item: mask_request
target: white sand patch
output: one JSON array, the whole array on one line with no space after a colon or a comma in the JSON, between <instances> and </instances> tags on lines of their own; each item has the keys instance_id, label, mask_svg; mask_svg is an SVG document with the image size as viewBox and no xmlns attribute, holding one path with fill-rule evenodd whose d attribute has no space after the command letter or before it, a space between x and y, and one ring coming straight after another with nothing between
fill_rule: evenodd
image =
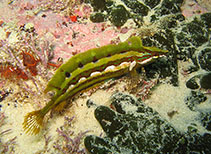
<instances>
[{"instance_id":1,"label":"white sand patch","mask_svg":"<svg viewBox=\"0 0 211 154\"><path fill-rule=\"evenodd\" d=\"M2 139L3 143L17 136L17 137L15 141L17 146L15 146L15 152L18 154L30 154L40 150L43 149L44 145L45 145L45 141L42 134L36 135L37 136L26 135L23 131L22 124L24 115L30 110L26 110L22 108L24 107L18 107L14 108L14 107L12 104L14 104L14 102L8 102L6 103L10 103L10 106L3 105L6 107L2 110L4 111L7 118L5 120L5 126L4 124L1 128L1 132L3 130L11 129L10 133L8 133L2 136Z\"/></svg>"},{"instance_id":2,"label":"white sand patch","mask_svg":"<svg viewBox=\"0 0 211 154\"><path fill-rule=\"evenodd\" d=\"M202 126L202 125L199 118L199 112L191 111L187 106L185 103L185 98L190 95L191 90L187 88L185 84L187 80L190 77L179 74L179 86L177 87L173 87L172 85L164 84L161 85L155 89L149 99L145 101L145 103L157 111L162 117L170 122L178 131L183 132L187 131L187 127L194 123L197 125L197 129L200 131L198 132L204 134L202 133L208 132ZM210 99L207 100L207 101L197 106L197 107L202 109L205 110L209 110L211 107L210 103ZM179 72L180 72L183 65L183 62L179 62L178 67L179 65ZM170 113L174 113L172 117L171 118L168 114Z\"/></svg>"}]
</instances>

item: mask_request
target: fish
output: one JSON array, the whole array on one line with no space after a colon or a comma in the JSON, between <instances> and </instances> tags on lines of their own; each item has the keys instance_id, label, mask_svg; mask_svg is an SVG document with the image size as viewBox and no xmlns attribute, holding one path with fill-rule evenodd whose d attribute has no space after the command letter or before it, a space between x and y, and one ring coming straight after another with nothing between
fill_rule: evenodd
<instances>
[{"instance_id":1,"label":"fish","mask_svg":"<svg viewBox=\"0 0 211 154\"><path fill-rule=\"evenodd\" d=\"M73 56L65 63L58 68L54 75L48 83L44 93L51 91L55 91L55 95L51 99L42 109L30 112L24 117L23 128L26 133L29 134L35 135L39 133L43 126L43 120L46 114L51 110L56 108L60 108L60 105L64 103L68 99L74 98L78 94L92 87L109 79L118 77L133 71L137 68L148 64L152 62L158 58L164 56L169 52L167 50L163 50L156 47L149 47L143 46L141 39L137 36L133 36L127 40L118 44L111 44L96 48L91 49Z\"/></svg>"}]
</instances>

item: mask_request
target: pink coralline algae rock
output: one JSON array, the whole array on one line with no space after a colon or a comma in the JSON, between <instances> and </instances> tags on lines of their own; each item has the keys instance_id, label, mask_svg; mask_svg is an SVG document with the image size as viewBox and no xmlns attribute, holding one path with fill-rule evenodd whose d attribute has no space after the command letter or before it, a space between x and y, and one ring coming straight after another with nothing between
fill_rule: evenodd
<instances>
[{"instance_id":1,"label":"pink coralline algae rock","mask_svg":"<svg viewBox=\"0 0 211 154\"><path fill-rule=\"evenodd\" d=\"M190 17L196 14L202 14L208 12L208 10L204 7L200 6L196 1L192 0L186 0L182 7L182 12L184 16L188 18L189 17Z\"/></svg>"},{"instance_id":2,"label":"pink coralline algae rock","mask_svg":"<svg viewBox=\"0 0 211 154\"><path fill-rule=\"evenodd\" d=\"M106 28L104 31L104 23L91 23L85 24L75 23L71 25L71 31L68 31L64 37L59 38L56 43L58 43L57 44L54 51L56 60L59 56L65 59L69 58L73 55L77 53L83 52L89 49L94 48L105 45L110 44L112 39L116 38L118 34L115 29L111 28L112 27Z\"/></svg>"},{"instance_id":3,"label":"pink coralline algae rock","mask_svg":"<svg viewBox=\"0 0 211 154\"><path fill-rule=\"evenodd\" d=\"M53 61L55 61L60 57L64 58L65 59L69 59L73 54L85 51L89 49L94 48L105 45L111 43L111 40L117 37L118 33L115 27L109 27L105 28L105 23L92 23L88 21L83 23L75 22L69 22L69 19L54 13L46 13L45 12L46 16L45 18L40 17L36 17L31 20L30 22L34 24L35 32L40 36L46 36L44 37L53 44L55 45L54 52L55 57L54 57ZM22 21L20 25L24 23L25 18L24 20L20 20ZM29 21L25 22L28 23Z\"/></svg>"},{"instance_id":4,"label":"pink coralline algae rock","mask_svg":"<svg viewBox=\"0 0 211 154\"><path fill-rule=\"evenodd\" d=\"M55 45L55 47L54 52L55 56L53 61L55 61L60 57L64 58L65 59L69 59L73 54L85 51L89 49L109 44L111 40L117 37L118 33L115 27L105 27L106 23L92 23L88 21L82 23L69 21L69 18L64 17L60 15L52 13L46 13L46 17L45 18L39 17L34 18L31 22L35 25L34 26L36 32L39 36L43 36L44 35L49 37L47 37L51 43Z\"/></svg>"},{"instance_id":5,"label":"pink coralline algae rock","mask_svg":"<svg viewBox=\"0 0 211 154\"><path fill-rule=\"evenodd\" d=\"M47 41L54 45L54 57L52 61L56 62L59 57L63 58L65 60L69 59L73 55L77 53L83 52L89 49L109 44L111 43L111 40L116 39L118 34L120 33L116 28L111 26L107 23L93 23L87 19L92 11L92 9L89 5L83 4L75 9L73 11L73 15L78 17L76 22L71 21L70 17L61 14L57 12L53 12L52 10L42 11L41 10L38 14L34 14L34 10L38 7L37 0L28 1L20 0L20 1L11 5L10 11L16 14L15 15L14 18L18 27L26 25L30 23L34 28L36 33L38 37Z\"/></svg>"}]
</instances>

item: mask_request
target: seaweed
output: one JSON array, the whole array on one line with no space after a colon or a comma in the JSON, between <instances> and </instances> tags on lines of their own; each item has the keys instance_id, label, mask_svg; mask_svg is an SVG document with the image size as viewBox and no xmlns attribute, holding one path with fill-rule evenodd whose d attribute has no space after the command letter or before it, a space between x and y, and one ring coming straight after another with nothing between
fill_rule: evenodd
<instances>
[{"instance_id":1,"label":"seaweed","mask_svg":"<svg viewBox=\"0 0 211 154\"><path fill-rule=\"evenodd\" d=\"M75 117L70 118L66 116L64 119L65 119L65 124L56 130L60 137L59 138L54 144L53 146L56 150L56 151L60 152L64 154L85 154L85 149L82 149L81 146L81 141L82 139L88 131L78 133L76 136L74 133L74 131L70 130L72 126L72 122L74 118ZM74 136L76 137L73 137Z\"/></svg>"},{"instance_id":2,"label":"seaweed","mask_svg":"<svg viewBox=\"0 0 211 154\"><path fill-rule=\"evenodd\" d=\"M1 139L1 137L0 140L0 153L11 153L9 154L15 153L14 149L15 141L17 137L13 137L15 138L10 139L6 142L2 142ZM4 123L5 117L4 113L0 112L0 128ZM4 132L0 132L0 137L8 133L12 130L10 129L6 130L2 131Z\"/></svg>"},{"instance_id":3,"label":"seaweed","mask_svg":"<svg viewBox=\"0 0 211 154\"><path fill-rule=\"evenodd\" d=\"M2 78L6 81L11 81L17 84L21 82L21 87L27 91L32 92L30 87L26 81L31 80L38 91L40 91L40 80L37 80L36 77L38 75L44 79L48 80L50 75L48 70L50 65L51 66L58 68L61 63L55 64L50 61L53 57L53 45L48 42L49 41L43 40L39 37L37 35L34 30L28 30L34 27L29 28L25 25L20 27L15 26L12 33L15 33L17 39L15 43L10 42L9 38L3 39L5 40L0 40L0 49L2 58L0 61L0 74ZM7 28L5 22L5 29Z\"/></svg>"}]
</instances>

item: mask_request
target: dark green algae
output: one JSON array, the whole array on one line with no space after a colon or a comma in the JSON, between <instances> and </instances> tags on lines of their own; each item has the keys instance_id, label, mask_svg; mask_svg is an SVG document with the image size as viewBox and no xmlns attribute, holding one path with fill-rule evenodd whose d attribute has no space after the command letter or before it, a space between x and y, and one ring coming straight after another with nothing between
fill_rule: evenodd
<instances>
[{"instance_id":1,"label":"dark green algae","mask_svg":"<svg viewBox=\"0 0 211 154\"><path fill-rule=\"evenodd\" d=\"M127 20L131 18L138 19L138 16L146 16L148 13L149 9L147 6L140 2L136 0L130 1L123 1L123 2L127 7L127 8L123 5L116 5L114 1L108 0L90 0L90 3L94 9L95 13L91 14L90 19L92 22L102 22L108 20L114 25L114 26L119 27L123 26L127 21ZM130 12L127 10L130 9Z\"/></svg>"},{"instance_id":2,"label":"dark green algae","mask_svg":"<svg viewBox=\"0 0 211 154\"><path fill-rule=\"evenodd\" d=\"M142 39L144 46L155 46L169 51L167 58L161 58L149 65L145 66L146 74L147 78L153 78L158 75L159 78L164 78L168 77L171 85L175 86L179 86L178 77L178 66L177 62L180 60L183 61L192 60L192 65L186 70L188 74L198 71L200 68L207 72L203 74L194 76L187 82L186 87L192 89L190 95L186 96L184 102L190 110L199 114L198 121L199 119L206 130L211 131L210 111L203 112L198 110L198 104L207 103L207 96L201 92L199 88L210 89L210 44L209 42L211 34L210 27L211 29L211 13L207 13L197 16L191 20L186 20L181 11L181 6L184 0L167 0L163 1L159 0L143 0L138 8L144 5L146 9L138 10L132 8L138 4L137 0L121 0L125 5L121 5L129 13L127 19L118 26L123 26L128 19L132 19L137 23L137 27L141 27L141 23L144 16L149 16L152 25L155 21L159 26L157 32L152 36L146 36ZM188 127L188 131L183 133L176 131L165 119L161 118L159 114L139 100L137 101L128 95L119 94L114 97L113 96L112 105L116 110L115 111L105 106L98 106L95 111L95 116L105 132L105 137L101 137L92 135L85 137L85 146L90 153L100 154L109 153L121 154L124 153L176 153L209 153L211 150L211 136L209 133L199 134L195 125L193 124ZM109 1L105 1L105 7L104 7L95 11L104 15L102 21L112 20L111 13L117 6L114 2L106 3ZM154 8L154 14L148 14ZM124 107L132 108L134 109L130 111ZM116 21L111 21L114 26ZM194 80L198 78L198 83ZM136 17L140 17L135 20Z\"/></svg>"},{"instance_id":3,"label":"dark green algae","mask_svg":"<svg viewBox=\"0 0 211 154\"><path fill-rule=\"evenodd\" d=\"M113 23L116 27L120 27L124 25L128 19L129 17L129 13L125 8L123 5L118 5L118 6L112 9L110 15L110 19L111 23Z\"/></svg>"},{"instance_id":4,"label":"dark green algae","mask_svg":"<svg viewBox=\"0 0 211 154\"><path fill-rule=\"evenodd\" d=\"M121 0L123 5L118 5L113 1L103 1L104 7L98 7L97 3L100 3L101 0L97 1L93 0L91 4L95 11L90 17L91 21L96 22L100 22L109 20L114 25L118 27L124 26L128 19L133 19L137 27L141 27L144 19L142 18L148 16L152 24L156 21L160 26L156 33L152 36L147 36L142 39L144 45L150 46L154 46L162 48L167 50L170 52L168 56L166 61L165 58L158 59L156 62L146 66L145 68L146 72L146 76L149 78L154 78L158 74L159 78L164 78L169 77L170 84L175 85L173 86L178 86L178 69L177 64L179 53L177 45L175 42L175 36L174 29L179 26L178 22L183 22L185 19L181 12L180 8L183 2L182 0L164 0L166 1L154 0L150 1L148 0L144 0L141 2L137 0ZM156 13L152 14L148 13L153 10Z\"/></svg>"},{"instance_id":5,"label":"dark green algae","mask_svg":"<svg viewBox=\"0 0 211 154\"><path fill-rule=\"evenodd\" d=\"M127 21L129 19L133 19L137 26L141 26L143 17L147 16L152 9L154 9L155 13L151 16L151 21L153 22L160 19L161 16L165 16L166 15L180 13L181 11L180 6L182 5L183 1L184 0L167 0L163 1L159 0L144 0L141 2L137 0L121 0L123 4L121 5L115 3L115 1L109 0L88 0L88 1L92 6L94 10L94 12L91 16L90 20L93 22L101 22L105 21L110 20L111 23L116 26L119 27L123 26ZM101 18L99 19L99 14Z\"/></svg>"},{"instance_id":6,"label":"dark green algae","mask_svg":"<svg viewBox=\"0 0 211 154\"><path fill-rule=\"evenodd\" d=\"M211 89L211 73L202 73L204 74L199 74L192 77L186 82L186 87L192 89L192 90L196 90L200 88L204 90L207 90ZM197 81L198 79L198 83Z\"/></svg>"},{"instance_id":7,"label":"dark green algae","mask_svg":"<svg viewBox=\"0 0 211 154\"><path fill-rule=\"evenodd\" d=\"M112 96L111 101L111 106L116 109L114 110L105 106L98 106L95 111L95 116L97 120L100 124L106 134L105 137L100 137L92 135L87 136L84 141L86 149L92 154L106 154L110 153L121 154L125 153L129 154L144 153L149 153L153 154L158 153L185 153L200 152L205 153L209 152L211 148L209 145L211 142L211 135L206 133L202 135L197 133L196 125L192 124L193 125L188 126L188 131L185 133L181 133L177 131L164 119L155 111L151 108L147 106L139 100L138 101L129 95L126 95L121 93L117 93Z\"/></svg>"}]
</instances>

